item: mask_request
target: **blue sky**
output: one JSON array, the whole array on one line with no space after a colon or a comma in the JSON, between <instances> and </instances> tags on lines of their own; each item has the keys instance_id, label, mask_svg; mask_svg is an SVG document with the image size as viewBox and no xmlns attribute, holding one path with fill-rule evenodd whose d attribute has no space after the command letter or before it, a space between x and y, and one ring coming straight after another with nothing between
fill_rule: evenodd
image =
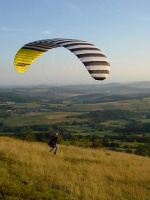
<instances>
[{"instance_id":1,"label":"blue sky","mask_svg":"<svg viewBox=\"0 0 150 200\"><path fill-rule=\"evenodd\" d=\"M150 0L62 0L0 0L0 85L49 84L102 84L116 82L150 81L150 11ZM111 71L107 79L102 82L93 80L83 65L76 57L64 48L58 48L49 51L35 61L35 62L24 74L20 74L15 71L13 65L15 53L25 44L36 40L54 38L59 38L70 38L84 40L94 44L103 51L108 58L110 62Z\"/></svg>"}]
</instances>

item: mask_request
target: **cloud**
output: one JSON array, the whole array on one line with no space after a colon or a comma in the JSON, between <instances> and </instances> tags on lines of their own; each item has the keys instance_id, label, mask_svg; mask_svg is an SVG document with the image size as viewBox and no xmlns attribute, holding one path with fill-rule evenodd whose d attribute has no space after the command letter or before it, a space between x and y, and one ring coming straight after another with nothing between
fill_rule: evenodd
<instances>
[{"instance_id":1,"label":"cloud","mask_svg":"<svg viewBox=\"0 0 150 200\"><path fill-rule=\"evenodd\" d=\"M142 20L146 21L150 21L150 17L142 17Z\"/></svg>"},{"instance_id":2,"label":"cloud","mask_svg":"<svg viewBox=\"0 0 150 200\"><path fill-rule=\"evenodd\" d=\"M52 32L53 31L46 30L41 32L41 33L45 35L51 34Z\"/></svg>"},{"instance_id":3,"label":"cloud","mask_svg":"<svg viewBox=\"0 0 150 200\"><path fill-rule=\"evenodd\" d=\"M1 34L3 32L4 33L5 32L9 32L10 33L11 31L11 34L15 32L33 32L33 30L29 30L16 28L4 27L0 27ZM52 33L53 32L49 30L45 30L40 32L42 33L40 34L48 35Z\"/></svg>"},{"instance_id":4,"label":"cloud","mask_svg":"<svg viewBox=\"0 0 150 200\"><path fill-rule=\"evenodd\" d=\"M119 9L115 10L116 13L122 13L123 11Z\"/></svg>"},{"instance_id":5,"label":"cloud","mask_svg":"<svg viewBox=\"0 0 150 200\"><path fill-rule=\"evenodd\" d=\"M5 27L0 27L0 31L9 31L7 32L13 31L17 31L18 32L23 31L27 31L29 30L22 29L18 29Z\"/></svg>"},{"instance_id":6,"label":"cloud","mask_svg":"<svg viewBox=\"0 0 150 200\"><path fill-rule=\"evenodd\" d=\"M78 8L74 5L70 3L68 3L66 4L69 9L74 11L78 11Z\"/></svg>"}]
</instances>

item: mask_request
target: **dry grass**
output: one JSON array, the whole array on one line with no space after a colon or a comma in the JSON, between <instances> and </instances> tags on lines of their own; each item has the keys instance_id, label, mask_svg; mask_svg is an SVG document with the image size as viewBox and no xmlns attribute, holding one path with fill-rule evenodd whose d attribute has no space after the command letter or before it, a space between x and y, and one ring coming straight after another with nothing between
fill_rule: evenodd
<instances>
[{"instance_id":1,"label":"dry grass","mask_svg":"<svg viewBox=\"0 0 150 200\"><path fill-rule=\"evenodd\" d=\"M4 199L12 199L16 200L27 199L57 199L80 200L78 199L87 200L150 200L150 159L134 155L103 150L95 150L69 146L60 146L60 149L57 155L49 152L49 148L47 144L22 141L1 136L0 141L1 171L0 169L1 194ZM7 191L7 187L11 190L11 194ZM8 198L12 195L12 198Z\"/></svg>"}]
</instances>

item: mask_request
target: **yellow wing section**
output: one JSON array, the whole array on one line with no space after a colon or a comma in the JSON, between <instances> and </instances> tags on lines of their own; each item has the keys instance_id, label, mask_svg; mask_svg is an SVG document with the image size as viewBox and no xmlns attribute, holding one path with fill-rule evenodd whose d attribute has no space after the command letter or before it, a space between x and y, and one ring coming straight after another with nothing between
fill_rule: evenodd
<instances>
[{"instance_id":1,"label":"yellow wing section","mask_svg":"<svg viewBox=\"0 0 150 200\"><path fill-rule=\"evenodd\" d=\"M45 53L45 51L41 51L25 48L21 48L17 53L14 60L14 66L17 72L22 73L24 73L33 62L40 56L44 53Z\"/></svg>"}]
</instances>

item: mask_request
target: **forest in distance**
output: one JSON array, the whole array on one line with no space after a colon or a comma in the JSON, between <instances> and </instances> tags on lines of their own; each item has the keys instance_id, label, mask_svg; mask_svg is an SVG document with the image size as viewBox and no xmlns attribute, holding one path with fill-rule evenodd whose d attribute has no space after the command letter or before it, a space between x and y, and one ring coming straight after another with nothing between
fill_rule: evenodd
<instances>
[{"instance_id":1,"label":"forest in distance","mask_svg":"<svg viewBox=\"0 0 150 200\"><path fill-rule=\"evenodd\" d=\"M106 148L111 150L137 154L145 156L150 156L150 82L138 82L140 83L121 84L117 83L101 85L85 85L59 86L54 86L6 87L0 87L0 132L1 136L7 135L7 136L19 138L25 140L45 142L48 142L51 133L58 131L62 134L59 142L68 145L72 145L91 148Z\"/></svg>"}]
</instances>

